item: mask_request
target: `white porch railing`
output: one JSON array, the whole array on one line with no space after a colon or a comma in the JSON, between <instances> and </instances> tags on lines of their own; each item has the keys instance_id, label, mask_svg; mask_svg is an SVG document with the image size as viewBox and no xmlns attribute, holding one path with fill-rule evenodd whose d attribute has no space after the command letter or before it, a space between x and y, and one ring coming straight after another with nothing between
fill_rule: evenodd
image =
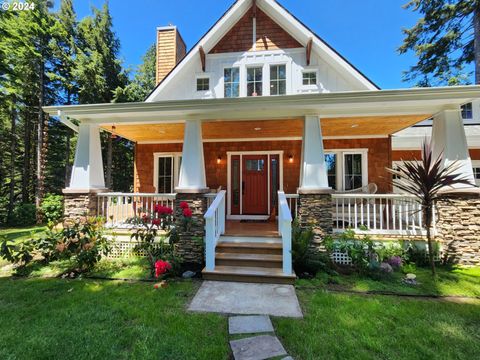
<instances>
[{"instance_id":1,"label":"white porch railing","mask_svg":"<svg viewBox=\"0 0 480 360\"><path fill-rule=\"evenodd\" d=\"M215 269L215 252L216 246L221 235L225 233L226 201L226 191L222 189L216 196L204 216L206 222L205 229L205 240L206 262L206 271L212 271Z\"/></svg>"},{"instance_id":2,"label":"white porch railing","mask_svg":"<svg viewBox=\"0 0 480 360\"><path fill-rule=\"evenodd\" d=\"M290 208L288 204L286 194L282 191L278 191L278 221L279 233L281 234L283 246L283 273L286 275L292 275L292 256L291 252L292 244L292 222L293 220Z\"/></svg>"},{"instance_id":3,"label":"white porch railing","mask_svg":"<svg viewBox=\"0 0 480 360\"><path fill-rule=\"evenodd\" d=\"M335 232L341 232L348 228L361 232L363 227L367 228L369 233L378 234L421 235L426 234L423 224L423 214L421 210L421 206L417 199L413 196L398 194L333 194L333 223ZM435 223L435 210L433 214Z\"/></svg>"},{"instance_id":4,"label":"white porch railing","mask_svg":"<svg viewBox=\"0 0 480 360\"><path fill-rule=\"evenodd\" d=\"M98 204L97 215L106 218L106 225L110 227L130 227L134 226L128 220L137 217L142 213L153 213L156 205L167 206L173 209L176 194L155 194L133 193L102 193L98 195Z\"/></svg>"},{"instance_id":5,"label":"white porch railing","mask_svg":"<svg viewBox=\"0 0 480 360\"><path fill-rule=\"evenodd\" d=\"M285 196L287 200L288 206L292 215L293 218L296 218L298 214L298 203L299 195L297 194L285 194Z\"/></svg>"}]
</instances>

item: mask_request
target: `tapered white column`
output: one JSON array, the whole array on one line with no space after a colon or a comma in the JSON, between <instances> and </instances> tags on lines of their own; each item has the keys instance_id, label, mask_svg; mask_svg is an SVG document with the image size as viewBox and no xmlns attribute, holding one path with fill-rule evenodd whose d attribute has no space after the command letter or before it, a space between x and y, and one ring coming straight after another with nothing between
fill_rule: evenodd
<instances>
[{"instance_id":1,"label":"tapered white column","mask_svg":"<svg viewBox=\"0 0 480 360\"><path fill-rule=\"evenodd\" d=\"M82 190L105 189L103 165L100 137L100 130L98 125L85 123L81 123L79 126L79 131L76 149L69 190Z\"/></svg>"},{"instance_id":2,"label":"tapered white column","mask_svg":"<svg viewBox=\"0 0 480 360\"><path fill-rule=\"evenodd\" d=\"M302 148L302 160L300 178L300 185L299 192L306 192L327 191L332 189L328 185L328 179L325 158L322 133L320 119L318 116L306 116L304 122L304 128Z\"/></svg>"},{"instance_id":3,"label":"tapered white column","mask_svg":"<svg viewBox=\"0 0 480 360\"><path fill-rule=\"evenodd\" d=\"M176 188L176 192L203 192L207 190L206 182L202 134L202 125L200 120L187 120L185 123L184 138L182 154L182 160L180 170L178 187Z\"/></svg>"},{"instance_id":4,"label":"tapered white column","mask_svg":"<svg viewBox=\"0 0 480 360\"><path fill-rule=\"evenodd\" d=\"M457 173L462 175L462 177L467 179L473 184L475 184L471 159L469 153L463 121L460 110L444 110L434 116L432 131L433 155L435 160L442 154L444 168L457 160L458 168ZM463 184L459 184L452 187L455 189L467 189L473 187Z\"/></svg>"}]
</instances>

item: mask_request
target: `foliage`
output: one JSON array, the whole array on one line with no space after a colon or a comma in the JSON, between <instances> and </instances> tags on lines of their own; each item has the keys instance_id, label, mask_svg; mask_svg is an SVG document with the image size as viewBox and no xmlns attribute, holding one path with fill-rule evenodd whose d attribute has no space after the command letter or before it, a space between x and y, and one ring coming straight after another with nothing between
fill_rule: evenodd
<instances>
[{"instance_id":1,"label":"foliage","mask_svg":"<svg viewBox=\"0 0 480 360\"><path fill-rule=\"evenodd\" d=\"M292 227L292 255L293 267L296 273L300 276L306 273L315 276L319 270L323 270L329 272L330 270L330 258L325 254L323 254L314 249L314 243L313 245L314 234L311 228L305 229L300 226L297 220L295 220Z\"/></svg>"},{"instance_id":2,"label":"foliage","mask_svg":"<svg viewBox=\"0 0 480 360\"><path fill-rule=\"evenodd\" d=\"M476 58L474 50L475 42L479 40L480 33L475 28L474 23L479 11L477 1L471 0L410 0L405 7L421 14L421 18L412 28L403 30L405 36L402 44L398 50L402 54L412 51L418 58L418 62L405 73L405 81L418 80L418 85L424 86L468 84L470 81L468 72L464 68L480 60ZM476 74L478 80L480 74Z\"/></svg>"},{"instance_id":3,"label":"foliage","mask_svg":"<svg viewBox=\"0 0 480 360\"><path fill-rule=\"evenodd\" d=\"M42 202L41 206L41 210L44 216L48 222L56 222L60 221L63 217L63 209L64 211L63 202L63 196L59 195L51 194L47 194Z\"/></svg>"},{"instance_id":4,"label":"foliage","mask_svg":"<svg viewBox=\"0 0 480 360\"><path fill-rule=\"evenodd\" d=\"M184 201L180 203L180 207L182 211L181 216L181 221L183 225L184 231L189 231L191 225L193 213L189 206L190 205L186 202Z\"/></svg>"},{"instance_id":5,"label":"foliage","mask_svg":"<svg viewBox=\"0 0 480 360\"><path fill-rule=\"evenodd\" d=\"M36 208L34 204L18 204L14 209L11 217L9 221L9 225L16 226L30 226L35 224L36 220Z\"/></svg>"},{"instance_id":6,"label":"foliage","mask_svg":"<svg viewBox=\"0 0 480 360\"><path fill-rule=\"evenodd\" d=\"M19 267L24 267L30 263L33 259L34 243L30 241L15 242L2 237L0 246L0 257L15 265Z\"/></svg>"},{"instance_id":7,"label":"foliage","mask_svg":"<svg viewBox=\"0 0 480 360\"><path fill-rule=\"evenodd\" d=\"M141 223L130 237L136 240L137 244L135 248L136 252L145 252L150 266L151 278L155 277L156 271L156 264L159 260L164 261L168 261L172 268L172 273L177 274L180 270L182 259L176 255L174 249L177 238L174 226L173 210L171 208L157 205L154 210L153 214L144 213L140 217ZM159 234L160 229L164 231L164 234Z\"/></svg>"},{"instance_id":8,"label":"foliage","mask_svg":"<svg viewBox=\"0 0 480 360\"><path fill-rule=\"evenodd\" d=\"M443 153L440 153L435 160L434 157L432 143L425 140L422 146L422 157L421 161L408 161L399 166L395 169L386 169L394 176L393 185L403 191L416 197L420 204L427 235L429 257L433 275L435 275L434 246L431 231L434 207L435 202L445 198L446 194L442 190L450 189L456 185L465 185L475 187L463 174L457 172L461 165L455 161L445 165L443 163Z\"/></svg>"}]
</instances>

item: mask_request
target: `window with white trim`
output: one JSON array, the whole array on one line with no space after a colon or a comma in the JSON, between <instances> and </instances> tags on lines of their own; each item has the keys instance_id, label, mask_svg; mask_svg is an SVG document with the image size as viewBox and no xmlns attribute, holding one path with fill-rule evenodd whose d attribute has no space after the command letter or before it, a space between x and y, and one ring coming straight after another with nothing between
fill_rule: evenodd
<instances>
[{"instance_id":1,"label":"window with white trim","mask_svg":"<svg viewBox=\"0 0 480 360\"><path fill-rule=\"evenodd\" d=\"M286 95L286 65L270 65L270 95Z\"/></svg>"},{"instance_id":2,"label":"window with white trim","mask_svg":"<svg viewBox=\"0 0 480 360\"><path fill-rule=\"evenodd\" d=\"M472 103L468 103L461 106L461 110L462 118L465 119L472 119L473 117L473 112Z\"/></svg>"},{"instance_id":3,"label":"window with white trim","mask_svg":"<svg viewBox=\"0 0 480 360\"><path fill-rule=\"evenodd\" d=\"M368 151L365 149L358 149L358 151L353 150L327 150L325 153L325 162L327 170L328 183L331 188L338 191L344 191L351 190L365 186L368 184Z\"/></svg>"},{"instance_id":4,"label":"window with white trim","mask_svg":"<svg viewBox=\"0 0 480 360\"><path fill-rule=\"evenodd\" d=\"M206 77L200 77L198 78L197 79L197 91L208 91L210 88L210 78Z\"/></svg>"},{"instance_id":5,"label":"window with white trim","mask_svg":"<svg viewBox=\"0 0 480 360\"><path fill-rule=\"evenodd\" d=\"M178 179L181 162L181 154L154 154L154 185L156 192L161 194L168 193L166 194L173 193L176 186L178 186Z\"/></svg>"},{"instance_id":6,"label":"window with white trim","mask_svg":"<svg viewBox=\"0 0 480 360\"><path fill-rule=\"evenodd\" d=\"M239 68L224 68L224 98L232 98L239 97L240 93L240 75Z\"/></svg>"},{"instance_id":7,"label":"window with white trim","mask_svg":"<svg viewBox=\"0 0 480 360\"><path fill-rule=\"evenodd\" d=\"M262 96L263 90L263 68L261 67L249 67L251 68L247 68L247 96Z\"/></svg>"},{"instance_id":8,"label":"window with white trim","mask_svg":"<svg viewBox=\"0 0 480 360\"><path fill-rule=\"evenodd\" d=\"M325 161L327 169L328 183L329 187L330 187L335 190L337 189L337 154L333 153L328 153L326 154L325 155Z\"/></svg>"},{"instance_id":9,"label":"window with white trim","mask_svg":"<svg viewBox=\"0 0 480 360\"><path fill-rule=\"evenodd\" d=\"M363 187L362 154L354 153L348 153L344 155L344 190L351 190Z\"/></svg>"},{"instance_id":10,"label":"window with white trim","mask_svg":"<svg viewBox=\"0 0 480 360\"><path fill-rule=\"evenodd\" d=\"M480 161L478 160L474 160L473 162L472 160L473 170L473 174L475 182L477 186L480 186Z\"/></svg>"},{"instance_id":11,"label":"window with white trim","mask_svg":"<svg viewBox=\"0 0 480 360\"><path fill-rule=\"evenodd\" d=\"M302 82L304 86L313 85L317 85L317 71L304 71L302 74Z\"/></svg>"}]
</instances>

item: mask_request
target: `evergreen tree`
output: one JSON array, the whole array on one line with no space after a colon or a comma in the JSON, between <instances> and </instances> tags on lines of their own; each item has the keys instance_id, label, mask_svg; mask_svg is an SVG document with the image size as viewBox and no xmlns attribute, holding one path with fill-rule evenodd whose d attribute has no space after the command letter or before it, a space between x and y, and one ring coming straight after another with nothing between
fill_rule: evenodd
<instances>
[{"instance_id":1,"label":"evergreen tree","mask_svg":"<svg viewBox=\"0 0 480 360\"><path fill-rule=\"evenodd\" d=\"M474 65L475 73L475 83L480 85L480 0L411 0L405 5L405 9L410 9L423 15L412 28L403 30L405 37L403 43L398 49L401 54L411 51L415 52L418 62L405 73L405 81L411 81L418 80L418 85L425 86L444 84L452 85L469 83L469 73L465 71L466 67Z\"/></svg>"}]
</instances>

